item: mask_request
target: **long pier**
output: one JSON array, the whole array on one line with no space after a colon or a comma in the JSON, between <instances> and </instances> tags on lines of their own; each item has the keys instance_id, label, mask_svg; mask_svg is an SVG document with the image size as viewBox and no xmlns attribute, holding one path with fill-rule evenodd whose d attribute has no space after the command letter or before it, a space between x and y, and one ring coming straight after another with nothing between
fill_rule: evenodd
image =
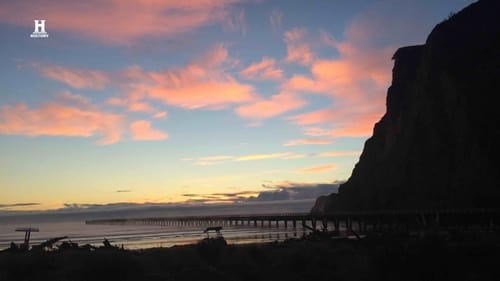
<instances>
[{"instance_id":1,"label":"long pier","mask_svg":"<svg viewBox=\"0 0 500 281\"><path fill-rule=\"evenodd\" d=\"M94 220L86 221L86 224L108 224L116 225L124 224L170 226L180 227L205 226L258 227L293 228L301 228L313 231L321 230L336 231L344 230L348 233L361 233L383 231L406 231L432 229L460 230L467 229L500 229L500 209L457 209L455 210L417 210L395 211L350 212L322 214L300 213L228 215L198 216L163 217L139 218L125 218Z\"/></svg>"}]
</instances>

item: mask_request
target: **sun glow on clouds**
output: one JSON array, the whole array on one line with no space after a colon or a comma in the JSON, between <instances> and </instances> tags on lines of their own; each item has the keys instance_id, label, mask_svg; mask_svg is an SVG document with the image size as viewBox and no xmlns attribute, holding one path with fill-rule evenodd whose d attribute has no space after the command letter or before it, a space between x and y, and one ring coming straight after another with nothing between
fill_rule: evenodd
<instances>
[{"instance_id":1,"label":"sun glow on clouds","mask_svg":"<svg viewBox=\"0 0 500 281\"><path fill-rule=\"evenodd\" d=\"M359 156L361 153L361 151L344 150L346 151L329 151L316 153L304 154L289 152L262 153L260 154L251 154L239 156L225 155L221 155L198 157L184 157L179 160L186 162L190 162L195 165L202 166L206 166L226 163L230 162L245 161L256 161L274 159L278 159L285 160L305 158L316 157L324 157L331 158L349 156Z\"/></svg>"},{"instance_id":2,"label":"sun glow on clouds","mask_svg":"<svg viewBox=\"0 0 500 281\"><path fill-rule=\"evenodd\" d=\"M41 104L34 108L29 108L25 103L20 103L14 106L8 105L2 106L0 110L0 133L14 135L39 136L39 135L58 136L82 137L101 136L97 143L102 145L115 143L120 140L123 130L125 119L123 115L106 112L101 111L97 106L91 104L90 100L78 95L73 95L69 93L63 93L54 100Z\"/></svg>"},{"instance_id":3,"label":"sun glow on clouds","mask_svg":"<svg viewBox=\"0 0 500 281\"><path fill-rule=\"evenodd\" d=\"M144 120L139 120L141 121L136 121L132 123L131 123L130 127L132 135L133 140L164 140L168 138L167 134L159 130L155 129L151 127L151 122Z\"/></svg>"},{"instance_id":4,"label":"sun glow on clouds","mask_svg":"<svg viewBox=\"0 0 500 281\"><path fill-rule=\"evenodd\" d=\"M283 70L276 67L276 62L274 58L264 57L260 62L251 64L240 72L241 76L247 79L252 79L273 80L280 80L283 76Z\"/></svg>"},{"instance_id":5,"label":"sun glow on clouds","mask_svg":"<svg viewBox=\"0 0 500 281\"><path fill-rule=\"evenodd\" d=\"M308 156L304 154L300 154L289 152L277 152L275 153L251 154L239 156L222 155L199 157L185 157L180 159L181 161L192 162L196 165L202 166L206 166L224 163L228 162L243 161L252 161L274 159L280 159L282 160L295 159L307 157Z\"/></svg>"},{"instance_id":6,"label":"sun glow on clouds","mask_svg":"<svg viewBox=\"0 0 500 281\"><path fill-rule=\"evenodd\" d=\"M284 71L278 67L274 58L264 56L261 61L250 64L239 71L241 77L252 80L273 80L281 87L276 95L265 96L257 92L253 84L241 83L232 73L239 60L230 57L227 47L223 44L216 44L205 53L184 66L154 71L147 71L136 65L124 69L120 71L110 72L72 67L35 65L35 68L45 77L59 81L78 89L84 88L101 89L105 87L121 88L122 94L108 98L107 105L126 108L129 112L143 112L150 113L152 118L163 118L163 111L152 105L159 101L166 105L193 110L198 109L221 110L233 107L237 116L259 122L251 124L262 125L261 121L304 108L308 103L308 95L313 94L322 95L332 99L330 107L286 117L291 122L302 127L304 135L336 137L365 137L370 135L374 124L380 117L384 109L383 94L390 78L390 53L392 49L386 48L370 48L365 45L359 46L359 34L362 34L362 25L353 25L348 29L346 41L338 41L326 32L321 32L314 45L337 49L339 58L323 58L313 50L310 38L305 28L294 28L283 33L287 52L284 62L297 62L309 68L310 74L294 74L284 79ZM303 144L328 144L329 140L300 141L296 140L285 144L287 146Z\"/></svg>"},{"instance_id":7,"label":"sun glow on clouds","mask_svg":"<svg viewBox=\"0 0 500 281\"><path fill-rule=\"evenodd\" d=\"M334 141L333 140L327 139L298 139L296 140L292 140L284 144L283 146L288 146L307 145L323 145L330 144Z\"/></svg>"},{"instance_id":8,"label":"sun glow on clouds","mask_svg":"<svg viewBox=\"0 0 500 281\"><path fill-rule=\"evenodd\" d=\"M110 197L96 200L103 203L126 199L132 202L161 201L184 201L182 194L188 193L214 196L223 201L230 197L247 196L239 190L255 190L268 180L275 182L285 179L304 182L324 182L334 177L347 178L360 154L363 140L369 136L385 109L385 95L391 79L392 55L396 47L425 41L424 36L432 26L413 28L431 13L422 13L396 1L375 1L343 15L343 6L325 1L332 9L320 9L304 2L296 5L283 5L265 1L217 0L171 1L46 1L42 4L32 0L20 1L0 1L0 26L10 35L0 56L6 58L0 66L3 80L0 102L0 142L4 144L0 161L0 191L38 184L55 188L52 194L65 189L73 174L88 173L89 190L98 191L108 185ZM66 149L74 148L91 160L67 159L62 162L68 173L56 173L62 179L56 183L36 176L29 164L23 173L35 175L26 181L10 168L32 161L31 156L17 157L30 150L17 138L4 135L53 137L28 143L53 148L53 155L40 150L40 155L49 158ZM33 30L33 18L39 16L47 20L48 41L27 39ZM413 6L426 6L425 11L436 11L449 4L434 5L427 1L412 1ZM102 155L99 150L115 156L105 160L104 170L85 163L97 163ZM88 191L85 199L66 202L91 202L105 193ZM0 203L45 201L34 197L17 199L13 196ZM122 144L111 147L82 146L75 138L102 145ZM125 156L113 154L122 149L132 151ZM315 15L304 14L302 9L311 9ZM20 161L4 166L2 161ZM128 185L127 181L137 183L140 188ZM169 157L155 157L164 151ZM115 192L130 188L135 192ZM136 168L139 163L149 172ZM134 161L119 161L134 156ZM139 141L152 141L138 146Z\"/></svg>"},{"instance_id":9,"label":"sun glow on clouds","mask_svg":"<svg viewBox=\"0 0 500 281\"><path fill-rule=\"evenodd\" d=\"M42 136L40 135L51 136L86 137L101 136L97 143L101 145L108 145L120 141L127 130L126 126L127 120L126 115L107 112L95 105L88 99L79 95L74 95L68 92L64 92L55 96L54 100L39 105L33 108L29 108L26 104L20 103L14 106L8 105L0 107L0 133L11 135ZM168 138L167 134L158 130L151 128L151 122L144 120L132 122L129 127L133 140L164 140Z\"/></svg>"},{"instance_id":10,"label":"sun glow on clouds","mask_svg":"<svg viewBox=\"0 0 500 281\"><path fill-rule=\"evenodd\" d=\"M322 165L310 167L305 168L297 170L298 173L318 173L327 172L335 169L337 165L331 164L327 165Z\"/></svg>"},{"instance_id":11,"label":"sun glow on clouds","mask_svg":"<svg viewBox=\"0 0 500 281\"><path fill-rule=\"evenodd\" d=\"M284 40L287 46L287 53L286 62L296 62L304 65L308 65L314 60L315 56L310 45L308 40L306 38L307 33L305 28L295 28L284 33Z\"/></svg>"},{"instance_id":12,"label":"sun glow on clouds","mask_svg":"<svg viewBox=\"0 0 500 281\"><path fill-rule=\"evenodd\" d=\"M286 91L268 98L260 97L251 85L240 83L225 70L233 61L229 56L227 48L221 44L216 45L200 58L180 68L160 71L144 71L140 66L133 66L118 72L111 73L95 70L71 67L33 65L45 77L59 81L77 89L84 88L101 89L106 86L117 86L125 84L126 94L109 98L107 104L113 106L123 106L132 112L150 112L153 118L163 118L167 115L150 104L155 100L159 100L168 105L191 109L206 108L216 110L224 109L232 104L243 104L236 108L236 113L243 118L256 119L266 119L303 107L307 103L300 93L305 92L321 94L332 97L334 102L331 108L308 112L287 118L292 122L304 127L304 135L333 137L350 136L362 137L368 135L379 115L380 107L377 103L362 104L369 94L363 88L367 81L381 89L387 82L378 61L374 62L348 42L338 42L322 32L321 42L338 49L341 55L339 59L318 59L307 43L303 42L306 30L302 29L294 29L284 34L289 47L286 60L310 64L311 76L295 75L283 82L282 87ZM27 116L15 122L14 118L4 117L1 129L4 134L88 136L99 134L106 136L98 143L109 144L119 141L123 128L123 115L100 112L96 106L86 107L84 112L77 107L58 107L58 103L49 103L31 111L24 105L2 107L4 116L20 114ZM282 71L275 67L275 59L264 57L261 62L252 64L239 73L248 78L282 78ZM167 134L151 128L149 121L144 120L131 123L130 128L134 140L167 139ZM55 119L61 119L57 113L65 110L75 112L73 121L61 120L59 126L51 126L38 123L29 125L30 119L39 121L38 115L47 116L52 113ZM300 139L287 142L285 146L308 144L329 144L332 140ZM332 124L330 129L309 126L319 124ZM300 57L293 53L302 48L307 57ZM84 119L85 125L78 124L80 119ZM213 163L213 161L200 161L200 163Z\"/></svg>"},{"instance_id":13,"label":"sun glow on clouds","mask_svg":"<svg viewBox=\"0 0 500 281\"><path fill-rule=\"evenodd\" d=\"M274 95L267 99L259 98L255 101L241 106L236 109L236 113L240 116L245 118L254 119L263 119L270 118L275 116L280 115L293 110L301 108L308 103L303 99L296 95L288 93L279 93L281 94Z\"/></svg>"}]
</instances>

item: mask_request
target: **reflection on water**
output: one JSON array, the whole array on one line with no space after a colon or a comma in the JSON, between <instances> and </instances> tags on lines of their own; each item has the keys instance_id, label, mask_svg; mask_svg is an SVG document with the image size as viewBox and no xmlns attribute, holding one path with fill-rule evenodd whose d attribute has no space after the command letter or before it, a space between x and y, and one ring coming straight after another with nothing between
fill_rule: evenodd
<instances>
[{"instance_id":1,"label":"reflection on water","mask_svg":"<svg viewBox=\"0 0 500 281\"><path fill-rule=\"evenodd\" d=\"M86 225L83 223L64 223L60 224L45 224L40 227L43 232L33 234L31 242L34 246L52 237L61 236L61 233L67 233L67 240L81 244L102 245L103 238L107 238L112 244L131 249L158 247L170 247L174 245L182 245L195 243L204 238L203 229L189 228L160 227L142 226L127 226L123 225L113 226L106 226ZM256 227L227 227L222 230L223 235L228 242L234 244L280 241L293 237L299 237L308 233L300 228L295 229ZM16 226L12 225L11 231L7 232L3 231L0 235L0 249L7 248L12 240L17 243L22 242L23 236L13 231ZM68 233L67 229L73 230Z\"/></svg>"},{"instance_id":2,"label":"reflection on water","mask_svg":"<svg viewBox=\"0 0 500 281\"><path fill-rule=\"evenodd\" d=\"M40 232L32 234L31 244L35 245L54 237L67 236L67 240L81 244L102 245L103 238L107 238L112 244L131 249L159 247L170 247L174 245L193 244L205 237L203 226L195 227L187 227L140 225L86 225L84 220L110 217L110 214L98 214L94 213L87 215L79 213L74 215L63 214L12 216L0 216L0 249L6 249L12 241L19 243L23 242L24 235L14 231L16 228L30 226L39 228ZM298 224L296 229L291 227L285 228L282 222L278 225L274 224L258 226L249 225L225 226L222 232L228 243L237 244L247 243L280 241L294 237L301 237L307 233ZM271 205L252 209L251 213L292 212L307 212L313 202L288 202L284 204ZM242 212L237 206L230 208L224 205L223 210L218 210L216 206L208 210L209 214L237 214ZM133 215L128 214L121 217L150 217L151 213L136 211ZM198 211L208 212L198 207ZM159 216L157 209L153 215ZM194 211L189 215L198 215Z\"/></svg>"}]
</instances>

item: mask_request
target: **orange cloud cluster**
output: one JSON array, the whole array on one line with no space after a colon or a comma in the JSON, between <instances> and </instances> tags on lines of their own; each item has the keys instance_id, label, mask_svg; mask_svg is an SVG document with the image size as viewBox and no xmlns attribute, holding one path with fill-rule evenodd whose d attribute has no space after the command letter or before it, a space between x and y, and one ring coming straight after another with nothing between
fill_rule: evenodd
<instances>
[{"instance_id":1,"label":"orange cloud cluster","mask_svg":"<svg viewBox=\"0 0 500 281\"><path fill-rule=\"evenodd\" d=\"M229 56L227 48L222 44L217 44L203 55L183 66L153 71L145 70L138 66L131 66L120 71L108 72L75 67L34 65L35 69L45 77L64 83L76 89L101 89L108 87L119 89L120 94L107 100L105 105L125 108L129 111L147 113L153 119L165 118L168 114L154 101L160 101L166 105L189 109L205 109L216 110L232 108L238 116L258 122L302 108L307 105L307 96L313 94L327 96L333 103L327 108L301 113L286 119L302 127L306 136L324 136L332 139L303 139L293 140L283 145L330 144L335 137L362 137L370 135L374 124L382 114L384 107L384 93L390 78L390 56L393 49L373 47L364 43L362 25L353 25L346 33L346 40L339 42L323 31L317 43L306 39L307 31L303 28L295 28L284 33L287 54L283 61L300 63L309 69L309 74L296 74L286 78L274 58L267 57L240 70L238 75L247 79L265 79L279 81L279 88L276 94L269 96L260 96L252 85L238 81L233 73L239 62ZM95 107L76 108L76 119L91 123L82 128L77 121L70 122L71 126L61 119L59 128L54 131L40 123L46 116L63 110L53 106L58 102L52 102L33 109L21 106L6 106L2 107L1 132L24 134L53 134L57 131L64 135L91 136L97 134L103 135L106 139L103 143L117 142L125 126L135 140L153 140L168 139L167 134L151 127L151 121L139 120L124 126L124 115L102 112ZM199 2L199 8L185 3L137 3L139 11L146 6L160 10L191 14L210 12L217 7L223 15L229 2L208 0ZM338 58L322 58L313 52L312 44L335 48L339 54ZM244 22L244 12L232 14L234 22ZM135 29L128 36L133 38L150 33L153 28L142 33ZM276 25L281 19L278 12L273 15ZM119 12L125 13L129 4L125 3ZM22 112L31 117L13 118ZM212 20L200 20L197 24L206 24ZM104 5L118 5L114 1ZM104 31L95 36L102 36L108 31ZM6 7L21 5L9 3ZM28 126L29 121L36 125ZM131 24L139 18L133 18ZM117 129L110 129L114 124ZM215 161L200 161L210 163ZM91 117L83 118L86 114Z\"/></svg>"},{"instance_id":2,"label":"orange cloud cluster","mask_svg":"<svg viewBox=\"0 0 500 281\"><path fill-rule=\"evenodd\" d=\"M144 120L141 120L131 123L130 128L132 134L132 138L135 140L164 140L168 138L167 134L151 127L151 122Z\"/></svg>"},{"instance_id":3,"label":"orange cloud cluster","mask_svg":"<svg viewBox=\"0 0 500 281\"><path fill-rule=\"evenodd\" d=\"M331 109L319 110L290 117L289 120L299 125L303 126L304 135L313 136L342 137L364 137L372 134L374 125L380 118L382 114L380 111L370 107L364 108L360 105L359 108L352 108L337 109L336 111L335 106ZM325 129L321 127L317 127L317 125L324 125L329 127L329 129Z\"/></svg>"},{"instance_id":4,"label":"orange cloud cluster","mask_svg":"<svg viewBox=\"0 0 500 281\"><path fill-rule=\"evenodd\" d=\"M142 75L148 78L135 81L130 86L130 92L128 98L135 97L133 96L163 101L166 104L178 107L190 109L206 108L209 109L217 109L226 108L228 105L244 103L255 99L256 95L252 86L241 83L225 72L224 67L231 62L227 50L222 44L218 44L197 61L195 61L181 68L154 72L143 72Z\"/></svg>"},{"instance_id":5,"label":"orange cloud cluster","mask_svg":"<svg viewBox=\"0 0 500 281\"><path fill-rule=\"evenodd\" d=\"M43 136L93 137L96 136L100 138L96 142L101 145L107 145L115 143L121 140L128 129L134 140L164 140L168 138L167 134L151 127L151 122L144 120L132 122L127 129L127 117L122 114L118 114L104 111L95 105L88 99L79 95L75 95L68 92L65 92L56 96L54 100L41 104L33 108L29 108L25 103L20 103L14 106L9 105L5 105L0 108L0 133L10 135Z\"/></svg>"},{"instance_id":6,"label":"orange cloud cluster","mask_svg":"<svg viewBox=\"0 0 500 281\"><path fill-rule=\"evenodd\" d=\"M25 26L33 26L33 18L46 18L47 32L66 32L112 44L128 44L141 38L148 36L152 37L169 36L191 31L202 26L217 22L224 23L233 15L230 6L237 0L202 0L180 1L151 1L147 0L131 1L114 0L110 1L87 0L84 4L74 1L49 1L42 4L33 0L26 1L8 1L0 3L0 22ZM241 15L235 18L240 21Z\"/></svg>"},{"instance_id":7,"label":"orange cloud cluster","mask_svg":"<svg viewBox=\"0 0 500 281\"><path fill-rule=\"evenodd\" d=\"M29 108L26 104L22 103L13 106L7 105L2 107L0 113L0 133L5 134L35 136L41 135L56 136L85 137L90 137L96 135L101 136L97 144L111 144L120 140L123 130L125 119L124 115L102 112L86 99L80 96L65 93L56 100L42 104L35 108Z\"/></svg>"},{"instance_id":8,"label":"orange cloud cluster","mask_svg":"<svg viewBox=\"0 0 500 281\"><path fill-rule=\"evenodd\" d=\"M314 58L310 62L310 75L298 74L293 76L283 83L282 88L286 91L307 94L317 94L330 97L333 105L328 108L300 114L287 118L292 122L303 127L306 135L317 136L344 137L362 137L370 135L374 124L380 117L384 110L384 93L390 81L390 72L392 48L380 48L371 46L359 40L359 34L363 32L361 25L353 25L347 33L347 39L341 42L334 39L325 32L321 33L320 42L324 45L335 48L339 53L339 57L330 59L317 58L317 56L307 56ZM299 29L291 31L290 37L300 42L305 31ZM327 129L318 126L326 126Z\"/></svg>"},{"instance_id":9,"label":"orange cloud cluster","mask_svg":"<svg viewBox=\"0 0 500 281\"><path fill-rule=\"evenodd\" d=\"M260 98L253 102L241 106L236 109L237 114L242 117L246 118L257 119L263 119L272 117L297 109L302 108L306 103L306 101L296 95L289 93L279 93L281 94L274 95L267 99Z\"/></svg>"},{"instance_id":10,"label":"orange cloud cluster","mask_svg":"<svg viewBox=\"0 0 500 281\"><path fill-rule=\"evenodd\" d=\"M37 70L45 76L65 83L72 87L79 88L85 87L90 88L102 87L108 84L124 89L126 93L107 99L107 105L124 107L133 112L143 112L150 113L156 118L162 112L150 104L156 99L168 105L189 109L223 109L233 105L238 105L236 112L240 117L260 120L280 115L293 110L301 108L306 105L306 101L294 93L283 92L267 98L257 95L253 86L240 82L232 76L226 69L234 64L234 60L230 58L226 47L222 44L217 44L205 54L196 60L182 67L157 71L146 71L136 65L121 71L113 73L105 73L99 71L58 66L38 66ZM275 60L264 57L261 62L249 66L239 73L249 78L278 78L282 77L282 71L275 66ZM63 74L65 75L51 75L52 73Z\"/></svg>"}]
</instances>

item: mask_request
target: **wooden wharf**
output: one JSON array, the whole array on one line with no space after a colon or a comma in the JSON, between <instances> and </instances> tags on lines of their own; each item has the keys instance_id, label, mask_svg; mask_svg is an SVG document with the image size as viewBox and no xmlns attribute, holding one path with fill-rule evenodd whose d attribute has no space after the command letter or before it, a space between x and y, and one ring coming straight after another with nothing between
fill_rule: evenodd
<instances>
[{"instance_id":1,"label":"wooden wharf","mask_svg":"<svg viewBox=\"0 0 500 281\"><path fill-rule=\"evenodd\" d=\"M500 209L448 209L446 210L420 210L353 212L343 212L324 214L302 213L262 214L225 215L163 217L137 218L124 218L93 220L88 220L85 224L95 224L118 225L123 224L190 227L214 226L235 227L301 228L313 231L325 230L332 231L338 231L342 230L348 233L357 233L392 231L410 231L430 229L463 230L479 229L483 230L500 229Z\"/></svg>"}]
</instances>

